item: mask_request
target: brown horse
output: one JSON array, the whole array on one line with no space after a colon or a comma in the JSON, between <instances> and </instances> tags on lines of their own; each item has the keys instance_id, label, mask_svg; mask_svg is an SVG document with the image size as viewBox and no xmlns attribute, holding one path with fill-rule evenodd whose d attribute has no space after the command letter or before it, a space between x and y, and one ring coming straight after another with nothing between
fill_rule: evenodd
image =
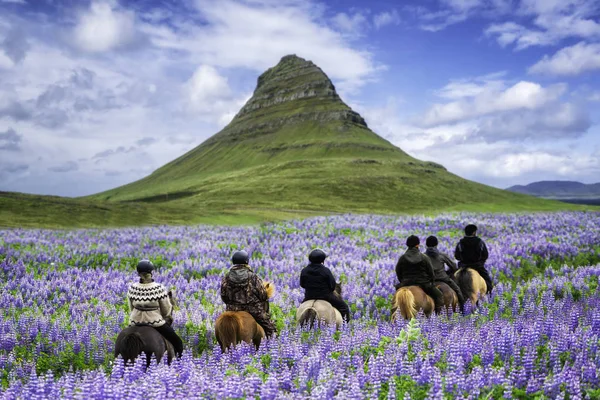
<instances>
[{"instance_id":1,"label":"brown horse","mask_svg":"<svg viewBox=\"0 0 600 400\"><path fill-rule=\"evenodd\" d=\"M455 312L458 305L459 305L458 301L458 297L456 293L450 286L443 282L436 282L435 285L441 292L443 295L444 306L446 309L448 316L450 313L450 311Z\"/></svg>"},{"instance_id":2,"label":"brown horse","mask_svg":"<svg viewBox=\"0 0 600 400\"><path fill-rule=\"evenodd\" d=\"M126 328L121 331L117 337L115 344L114 354L115 358L120 355L125 361L133 363L142 352L146 354L146 368L151 364L151 356L154 355L158 364L166 352L167 354L167 361L169 365L175 355L174 346L167 340L154 328L148 325L134 325ZM176 304L171 291L168 293L171 304ZM164 318L168 324L172 324L172 318Z\"/></svg>"},{"instance_id":3,"label":"brown horse","mask_svg":"<svg viewBox=\"0 0 600 400\"><path fill-rule=\"evenodd\" d=\"M414 285L412 286L402 287L396 291L393 299L391 320L394 321L397 317L398 310L400 314L404 319L413 319L419 311L422 309L427 317L434 311L435 305L434 300L423 291L419 286Z\"/></svg>"},{"instance_id":4,"label":"brown horse","mask_svg":"<svg viewBox=\"0 0 600 400\"><path fill-rule=\"evenodd\" d=\"M478 306L479 300L487 293L487 286L485 281L478 272L470 268L461 268L456 272L455 277L457 283L465 299L469 299L474 307Z\"/></svg>"},{"instance_id":5,"label":"brown horse","mask_svg":"<svg viewBox=\"0 0 600 400\"><path fill-rule=\"evenodd\" d=\"M236 345L242 341L249 343L253 343L258 350L262 339L265 335L264 329L256 322L252 315L244 311L225 311L217 319L215 325L215 336L223 352L227 349ZM269 298L273 296L275 291L274 284L265 281L263 284Z\"/></svg>"}]
</instances>

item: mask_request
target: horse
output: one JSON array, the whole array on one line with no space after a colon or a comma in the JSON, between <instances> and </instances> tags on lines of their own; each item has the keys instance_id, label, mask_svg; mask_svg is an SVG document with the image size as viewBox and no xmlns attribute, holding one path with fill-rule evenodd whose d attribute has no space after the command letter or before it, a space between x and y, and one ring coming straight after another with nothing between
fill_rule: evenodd
<instances>
[{"instance_id":1,"label":"horse","mask_svg":"<svg viewBox=\"0 0 600 400\"><path fill-rule=\"evenodd\" d=\"M321 321L329 325L335 324L337 329L338 329L342 326L343 320L341 313L326 300L307 300L298 307L296 314L296 321L300 326L304 326L308 325L311 330L314 326L315 320L320 323ZM341 296L342 289L340 284L336 284L334 292L339 296Z\"/></svg>"},{"instance_id":2,"label":"horse","mask_svg":"<svg viewBox=\"0 0 600 400\"><path fill-rule=\"evenodd\" d=\"M158 364L166 352L167 354L167 361L169 365L176 354L173 345L167 340L154 328L148 325L134 325L126 328L121 331L117 337L115 345L114 354L115 358L121 355L126 364L129 360L132 364L143 351L146 355L146 367L149 367L151 362L151 356L154 355ZM175 304L172 293L170 290L168 294L171 305ZM172 318L165 318L166 322L170 325L172 324Z\"/></svg>"},{"instance_id":3,"label":"horse","mask_svg":"<svg viewBox=\"0 0 600 400\"><path fill-rule=\"evenodd\" d=\"M393 299L391 320L395 321L399 309L400 315L405 319L411 319L415 317L419 310L423 310L426 316L430 316L435 308L434 300L429 296L418 286L414 285L410 286L402 287L396 291Z\"/></svg>"},{"instance_id":4,"label":"horse","mask_svg":"<svg viewBox=\"0 0 600 400\"><path fill-rule=\"evenodd\" d=\"M479 300L482 297L487 293L487 286L485 281L478 272L470 268L460 268L455 275L455 279L465 298L465 299L469 299L474 307L478 306Z\"/></svg>"},{"instance_id":5,"label":"horse","mask_svg":"<svg viewBox=\"0 0 600 400\"><path fill-rule=\"evenodd\" d=\"M223 352L243 341L247 343L253 343L257 350L263 338L266 336L263 328L259 325L251 314L245 311L224 311L217 319L215 323L215 336ZM269 298L273 297L275 290L274 285L269 282L264 282L263 284Z\"/></svg>"},{"instance_id":6,"label":"horse","mask_svg":"<svg viewBox=\"0 0 600 400\"><path fill-rule=\"evenodd\" d=\"M443 296L444 307L445 307L448 314L450 314L450 309L452 312L456 312L456 308L458 304L458 297L455 291L447 284L443 282L435 282L435 286L439 289Z\"/></svg>"}]
</instances>

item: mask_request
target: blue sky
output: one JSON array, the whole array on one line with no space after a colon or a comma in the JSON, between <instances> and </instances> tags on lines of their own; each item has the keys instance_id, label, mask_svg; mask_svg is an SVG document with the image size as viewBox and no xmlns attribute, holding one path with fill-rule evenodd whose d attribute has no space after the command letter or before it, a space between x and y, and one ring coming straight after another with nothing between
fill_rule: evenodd
<instances>
[{"instance_id":1,"label":"blue sky","mask_svg":"<svg viewBox=\"0 0 600 400\"><path fill-rule=\"evenodd\" d=\"M194 147L226 125L252 94L258 75L288 53L314 61L330 76L344 100L363 115L372 129L417 158L436 161L458 175L498 187L550 179L577 180L589 183L600 181L600 3L593 0L444 0L406 1L204 0L157 1L0 0L0 190L73 196L91 194L139 179Z\"/></svg>"}]
</instances>

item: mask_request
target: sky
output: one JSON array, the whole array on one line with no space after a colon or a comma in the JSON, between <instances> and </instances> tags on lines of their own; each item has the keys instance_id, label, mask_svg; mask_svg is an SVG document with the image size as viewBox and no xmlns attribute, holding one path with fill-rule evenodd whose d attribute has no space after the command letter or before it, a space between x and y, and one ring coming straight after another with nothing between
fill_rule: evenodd
<instances>
[{"instance_id":1,"label":"sky","mask_svg":"<svg viewBox=\"0 0 600 400\"><path fill-rule=\"evenodd\" d=\"M258 76L289 53L315 62L331 78L343 100L364 117L370 128L416 158L438 162L457 175L500 188L542 180L575 180L587 183L600 182L600 3L596 0L420 0L416 1L200 0L0 0L0 190L69 196L89 195L137 180L193 148L225 126L251 96Z\"/></svg>"}]
</instances>

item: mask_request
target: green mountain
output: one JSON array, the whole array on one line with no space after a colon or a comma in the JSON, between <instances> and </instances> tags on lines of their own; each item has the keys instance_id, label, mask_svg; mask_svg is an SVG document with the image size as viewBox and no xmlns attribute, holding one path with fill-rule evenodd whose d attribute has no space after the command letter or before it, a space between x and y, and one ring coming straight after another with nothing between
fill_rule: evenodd
<instances>
[{"instance_id":1,"label":"green mountain","mask_svg":"<svg viewBox=\"0 0 600 400\"><path fill-rule=\"evenodd\" d=\"M140 180L93 196L97 200L179 204L189 208L191 215L208 210L246 214L304 210L316 212L406 212L426 210L471 209L538 209L553 208L553 203L497 189L463 179L450 173L439 164L417 160L370 130L362 117L343 102L329 78L317 65L290 54L260 76L252 97L225 128L192 150Z\"/></svg>"},{"instance_id":2,"label":"green mountain","mask_svg":"<svg viewBox=\"0 0 600 400\"><path fill-rule=\"evenodd\" d=\"M296 56L285 56L278 64L261 75L253 96L225 128L192 150L140 180L102 193L78 199L0 192L0 226L41 227L73 227L203 223L240 224L343 212L400 213L455 211L509 211L575 209L586 208L497 189L463 179L450 173L439 164L417 160L371 131L361 116L352 110L341 100L332 83L322 70L312 63Z\"/></svg>"}]
</instances>

